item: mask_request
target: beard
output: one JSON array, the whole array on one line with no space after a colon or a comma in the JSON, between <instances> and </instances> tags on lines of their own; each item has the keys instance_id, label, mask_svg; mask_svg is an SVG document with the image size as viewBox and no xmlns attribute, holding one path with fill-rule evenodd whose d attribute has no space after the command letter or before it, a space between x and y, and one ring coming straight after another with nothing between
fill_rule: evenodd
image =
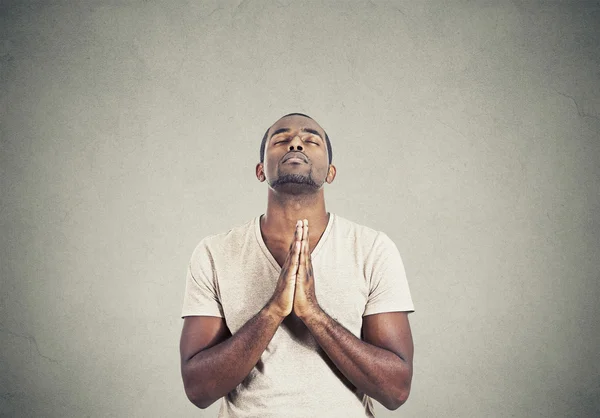
<instances>
[{"instance_id":1,"label":"beard","mask_svg":"<svg viewBox=\"0 0 600 418\"><path fill-rule=\"evenodd\" d=\"M278 171L278 177L274 180L268 182L271 188L277 190L281 190L285 189L290 192L300 193L310 191L316 191L323 185L316 183L312 176L312 169L307 175L294 173L293 174L287 173L282 174Z\"/></svg>"}]
</instances>

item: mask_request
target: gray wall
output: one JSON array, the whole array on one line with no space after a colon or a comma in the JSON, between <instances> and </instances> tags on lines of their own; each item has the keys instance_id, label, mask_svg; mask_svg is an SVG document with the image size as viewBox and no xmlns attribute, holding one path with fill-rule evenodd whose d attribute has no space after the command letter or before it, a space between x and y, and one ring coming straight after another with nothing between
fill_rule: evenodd
<instances>
[{"instance_id":1,"label":"gray wall","mask_svg":"<svg viewBox=\"0 0 600 418\"><path fill-rule=\"evenodd\" d=\"M331 134L338 177L326 190L328 210L387 233L396 242L403 256L417 310L411 317L416 349L413 391L407 404L393 413L378 407L381 417L591 417L600 415L600 287L600 6L597 1L428 1L230 2L131 2L3 1L0 7L0 211L0 416L82 417L215 416L217 407L197 411L185 398L179 372L178 344L185 270L193 247L203 237L240 224L265 211L267 189L253 177L260 139L268 126L284 113L299 111L312 115Z\"/></svg>"}]
</instances>

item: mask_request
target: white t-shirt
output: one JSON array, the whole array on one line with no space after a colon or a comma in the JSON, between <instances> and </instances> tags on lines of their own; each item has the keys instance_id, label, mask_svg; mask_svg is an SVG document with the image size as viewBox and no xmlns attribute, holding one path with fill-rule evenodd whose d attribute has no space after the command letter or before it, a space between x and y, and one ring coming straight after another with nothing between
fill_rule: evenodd
<instances>
[{"instance_id":1,"label":"white t-shirt","mask_svg":"<svg viewBox=\"0 0 600 418\"><path fill-rule=\"evenodd\" d=\"M223 399L218 417L358 417L373 416L373 407L371 399L352 385L333 364L301 321L290 316L279 327L257 364L243 381ZM359 339L361 335L362 317L376 313L414 310L402 260L395 244L383 233L355 223L331 213L326 229L311 255L315 280L315 290L318 303L324 311ZM202 240L193 252L187 274L182 316L212 316L224 318L229 329L233 335L250 319L262 309L273 294L281 269L263 241L260 226L260 215L252 220L225 233L211 236Z\"/></svg>"}]
</instances>

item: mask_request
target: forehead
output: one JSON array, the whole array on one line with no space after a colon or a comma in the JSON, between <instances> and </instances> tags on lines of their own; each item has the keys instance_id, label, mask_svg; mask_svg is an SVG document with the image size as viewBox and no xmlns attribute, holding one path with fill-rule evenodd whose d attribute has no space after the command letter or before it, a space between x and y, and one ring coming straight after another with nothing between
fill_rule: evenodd
<instances>
[{"instance_id":1,"label":"forehead","mask_svg":"<svg viewBox=\"0 0 600 418\"><path fill-rule=\"evenodd\" d=\"M271 127L269 131L269 136L273 132L279 129L287 128L291 130L306 128L313 129L320 133L323 138L326 136L323 129L318 123L311 119L303 116L297 115L293 115L291 116L287 116L280 119L274 124Z\"/></svg>"}]
</instances>

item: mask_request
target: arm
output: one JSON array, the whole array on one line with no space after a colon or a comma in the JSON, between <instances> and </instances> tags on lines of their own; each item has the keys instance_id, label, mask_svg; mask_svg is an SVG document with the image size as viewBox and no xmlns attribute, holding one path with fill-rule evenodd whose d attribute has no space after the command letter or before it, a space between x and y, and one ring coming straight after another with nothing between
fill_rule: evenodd
<instances>
[{"instance_id":1,"label":"arm","mask_svg":"<svg viewBox=\"0 0 600 418\"><path fill-rule=\"evenodd\" d=\"M185 318L180 342L181 370L185 391L190 401L200 408L205 408L231 391L242 382L256 364L284 318L291 313L292 309L296 278L298 269L301 235L301 228L298 224L286 261L283 266L273 295L265 307L245 324L232 336L223 318L207 316L189 316Z\"/></svg>"},{"instance_id":2,"label":"arm","mask_svg":"<svg viewBox=\"0 0 600 418\"><path fill-rule=\"evenodd\" d=\"M185 317L180 344L181 364L181 370L186 394L191 402L200 408L205 408L235 388L249 373L255 365L276 331L282 319L265 307L245 324L235 335L231 336L224 319L215 317Z\"/></svg>"},{"instance_id":3,"label":"arm","mask_svg":"<svg viewBox=\"0 0 600 418\"><path fill-rule=\"evenodd\" d=\"M354 386L379 402L389 409L396 409L407 400L410 390L412 375L413 342L407 312L390 312L364 316L362 330L364 341L356 337L322 310L316 299L314 277L308 243L308 226L305 220L303 228L302 243L294 303L294 312L305 324L321 347L337 367Z\"/></svg>"},{"instance_id":4,"label":"arm","mask_svg":"<svg viewBox=\"0 0 600 418\"><path fill-rule=\"evenodd\" d=\"M393 312L370 315L363 318L363 342L320 309L302 319L316 340L336 366L357 388L378 401L388 409L395 410L405 402L409 395L412 377L413 344L407 312Z\"/></svg>"}]
</instances>

